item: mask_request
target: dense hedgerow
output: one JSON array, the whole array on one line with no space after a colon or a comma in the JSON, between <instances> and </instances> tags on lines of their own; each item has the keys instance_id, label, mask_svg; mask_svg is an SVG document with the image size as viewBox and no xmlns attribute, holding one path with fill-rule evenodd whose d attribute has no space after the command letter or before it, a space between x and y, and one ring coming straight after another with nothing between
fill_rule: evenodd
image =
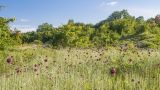
<instances>
[{"instance_id":1,"label":"dense hedgerow","mask_svg":"<svg viewBox=\"0 0 160 90\"><path fill-rule=\"evenodd\" d=\"M0 19L1 26L0 24L1 37L0 44L2 48L8 44L6 41L10 41L10 40L16 44L27 43L31 43L46 44L55 47L79 47L83 48L98 47L108 46L112 45L126 43L124 42L130 43L134 43L134 45L136 45L141 48L155 48L159 47L160 41L160 31L160 15L158 15L154 18L151 18L147 20L144 20L143 16L137 17L132 16L126 11L128 10L124 10L120 11L116 11L111 14L107 19L100 22L94 25L92 24L87 24L74 22L73 20L69 20L67 24L60 26L56 28L51 25L53 24L43 23L44 24L38 26L37 31L22 33L15 29L14 31L9 29L8 23L14 20L12 19L6 19L1 17Z\"/></svg>"},{"instance_id":2,"label":"dense hedgerow","mask_svg":"<svg viewBox=\"0 0 160 90\"><path fill-rule=\"evenodd\" d=\"M155 18L151 18L147 20L144 20L143 16L138 17L136 18L128 13L126 9L121 11L116 11L111 14L107 19L100 22L95 25L89 24L80 23L76 23L72 20L69 20L68 23L57 28L54 28L51 24L45 23L39 26L36 32L31 32L23 33L23 43L30 43L35 41L33 40L39 40L43 42L44 44L47 43L54 46L62 46L81 47L85 48L92 47L100 47L107 46L115 44L121 44L122 42L133 43L134 41L134 44L141 48L155 48L159 46L160 35L159 34L160 27L159 26L159 22L158 14Z\"/></svg>"}]
</instances>

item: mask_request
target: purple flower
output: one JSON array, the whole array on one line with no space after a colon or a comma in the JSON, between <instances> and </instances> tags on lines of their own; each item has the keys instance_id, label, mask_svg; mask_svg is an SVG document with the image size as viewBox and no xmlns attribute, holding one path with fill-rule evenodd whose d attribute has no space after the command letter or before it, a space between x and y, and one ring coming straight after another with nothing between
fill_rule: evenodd
<instances>
[{"instance_id":1,"label":"purple flower","mask_svg":"<svg viewBox=\"0 0 160 90\"><path fill-rule=\"evenodd\" d=\"M6 62L9 64L13 64L13 56L9 56L11 57L8 57Z\"/></svg>"}]
</instances>

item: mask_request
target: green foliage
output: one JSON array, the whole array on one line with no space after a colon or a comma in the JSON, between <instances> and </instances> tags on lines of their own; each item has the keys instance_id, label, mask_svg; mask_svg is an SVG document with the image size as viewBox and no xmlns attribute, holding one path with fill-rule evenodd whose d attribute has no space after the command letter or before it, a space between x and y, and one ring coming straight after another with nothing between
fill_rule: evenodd
<instances>
[{"instance_id":1,"label":"green foliage","mask_svg":"<svg viewBox=\"0 0 160 90\"><path fill-rule=\"evenodd\" d=\"M33 44L40 45L43 43L39 40L35 40L34 39Z\"/></svg>"},{"instance_id":2,"label":"green foliage","mask_svg":"<svg viewBox=\"0 0 160 90\"><path fill-rule=\"evenodd\" d=\"M43 24L38 26L37 32L39 32L52 31L54 29L52 25L47 23L43 23Z\"/></svg>"},{"instance_id":3,"label":"green foliage","mask_svg":"<svg viewBox=\"0 0 160 90\"><path fill-rule=\"evenodd\" d=\"M160 15L157 15L155 18L155 20L156 24L160 25Z\"/></svg>"},{"instance_id":4,"label":"green foliage","mask_svg":"<svg viewBox=\"0 0 160 90\"><path fill-rule=\"evenodd\" d=\"M123 10L121 11L116 11L111 14L107 20L109 21L113 21L119 19L125 19L133 17L130 15L129 14L127 10Z\"/></svg>"},{"instance_id":5,"label":"green foliage","mask_svg":"<svg viewBox=\"0 0 160 90\"><path fill-rule=\"evenodd\" d=\"M116 11L111 14L106 20L101 21L98 23L94 25L90 24L86 24L82 23L74 22L74 20L69 20L67 24L55 28L50 24L46 23L42 23L44 24L38 26L38 28L36 32L31 32L23 33L22 36L22 42L25 43L31 43L35 41L33 40L39 40L44 43L50 44L54 47L58 47L60 46L65 47L69 46L70 47L79 47L83 48L96 47L101 47L119 43L123 42L130 43L135 42L133 43L138 44L138 42L142 42L144 44L141 46L143 49L143 46L148 48L157 47L159 46L159 37L160 31L159 33L160 28L159 23L160 19L158 14L155 18L151 18L145 21L143 16L140 16L136 18L135 17L130 15L127 10L123 10L121 11Z\"/></svg>"},{"instance_id":6,"label":"green foliage","mask_svg":"<svg viewBox=\"0 0 160 90\"><path fill-rule=\"evenodd\" d=\"M13 33L10 29L8 24L11 22L12 22L16 19L15 18L11 18L11 19L0 17L0 49L6 49L18 43L21 43L20 35L17 31L17 33Z\"/></svg>"},{"instance_id":7,"label":"green foliage","mask_svg":"<svg viewBox=\"0 0 160 90\"><path fill-rule=\"evenodd\" d=\"M145 21L143 16L140 16L136 18L136 21L139 23L143 24Z\"/></svg>"},{"instance_id":8,"label":"green foliage","mask_svg":"<svg viewBox=\"0 0 160 90\"><path fill-rule=\"evenodd\" d=\"M138 44L138 42L142 42L141 48L146 47L150 48L154 47L159 47L159 43L160 41L159 36L160 32L160 23L159 25L160 19L160 15L158 15L154 18L151 18L145 21L143 16L140 16L136 18L128 13L126 9L121 11L116 11L111 14L107 19L100 22L94 25L90 24L86 24L77 22L74 22L74 20L69 20L67 24L60 26L56 28L51 25L53 24L45 23L41 24L43 25L39 25L37 31L22 33L19 30L15 29L14 31L10 30L9 26L9 22L13 22L16 19L9 19L0 17L0 36L1 40L0 41L1 49L6 48L9 46L22 44L27 43L32 43L36 41L43 42L40 44L49 44L54 47L78 47L83 48L98 47L102 47L123 42L130 43L135 42L133 43Z\"/></svg>"},{"instance_id":9,"label":"green foliage","mask_svg":"<svg viewBox=\"0 0 160 90\"><path fill-rule=\"evenodd\" d=\"M10 48L12 46L13 42L11 39L1 39L0 42L0 50L2 50Z\"/></svg>"}]
</instances>

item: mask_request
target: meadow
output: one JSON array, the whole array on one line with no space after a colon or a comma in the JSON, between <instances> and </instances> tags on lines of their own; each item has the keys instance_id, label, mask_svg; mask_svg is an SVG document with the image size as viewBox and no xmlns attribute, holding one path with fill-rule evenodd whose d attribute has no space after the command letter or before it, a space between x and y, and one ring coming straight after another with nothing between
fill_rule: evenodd
<instances>
[{"instance_id":1,"label":"meadow","mask_svg":"<svg viewBox=\"0 0 160 90\"><path fill-rule=\"evenodd\" d=\"M60 1L60 5L54 1L51 3L45 0L38 1L34 0L28 0L21 2L14 0L11 2L3 0L5 5L0 5L0 12L4 13L0 17L0 90L160 90L160 14L157 12L149 12L152 11L157 11L158 8L153 5L152 9L156 10L149 9L150 3L146 7L142 2L135 4L137 6L131 7L133 5L126 4L129 9L129 12L127 9L119 10L125 8L125 4L118 3L118 0L108 3L109 0L103 0L104 8L103 5L92 5L94 7L90 10L90 6L86 1L82 2L88 7L82 6L81 1L76 4L74 1ZM118 11L115 11L109 15L110 11L116 10L116 8L106 7L106 5L114 6L116 4L122 4L123 7L116 6ZM98 1L95 0L95 4L98 4ZM100 17L104 20L99 21ZM149 16L153 14L156 16ZM5 11L4 8L8 8ZM131 10L133 7L133 13ZM146 12L143 15L142 12ZM80 6L76 9L79 4ZM85 8L82 10L78 9ZM129 14L132 12L133 15ZM98 9L97 6L100 6Z\"/></svg>"},{"instance_id":2,"label":"meadow","mask_svg":"<svg viewBox=\"0 0 160 90\"><path fill-rule=\"evenodd\" d=\"M65 48L53 49L45 47L33 45L28 45L18 46L8 50L1 50L0 53L0 90L160 90L160 49L140 49L136 47L132 46L127 46L124 48L116 46L109 47L96 49L96 48L85 49L75 48ZM10 59L10 62L6 61Z\"/></svg>"}]
</instances>

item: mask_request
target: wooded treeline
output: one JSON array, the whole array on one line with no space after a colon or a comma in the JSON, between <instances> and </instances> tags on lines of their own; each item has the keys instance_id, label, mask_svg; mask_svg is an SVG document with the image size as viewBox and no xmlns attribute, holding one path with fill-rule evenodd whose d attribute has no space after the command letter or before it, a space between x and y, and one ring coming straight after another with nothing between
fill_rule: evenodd
<instances>
[{"instance_id":1,"label":"wooded treeline","mask_svg":"<svg viewBox=\"0 0 160 90\"><path fill-rule=\"evenodd\" d=\"M160 15L157 15L156 17L145 20L143 16L136 17L129 14L127 10L124 10L120 11L116 11L111 14L108 18L94 25L92 24L87 24L76 22L73 21L75 20L69 20L67 24L60 26L56 28L52 24L44 23L41 25L39 25L36 31L22 33L18 30L11 30L8 24L9 22L13 22L15 20L13 19L8 19L1 17L0 20L0 45L1 49L5 48L10 45L15 45L28 43L43 44L55 47L78 47L85 48L96 47L100 47L114 45L118 45L126 43L135 45L141 48L155 48L159 47L160 43Z\"/></svg>"}]
</instances>

